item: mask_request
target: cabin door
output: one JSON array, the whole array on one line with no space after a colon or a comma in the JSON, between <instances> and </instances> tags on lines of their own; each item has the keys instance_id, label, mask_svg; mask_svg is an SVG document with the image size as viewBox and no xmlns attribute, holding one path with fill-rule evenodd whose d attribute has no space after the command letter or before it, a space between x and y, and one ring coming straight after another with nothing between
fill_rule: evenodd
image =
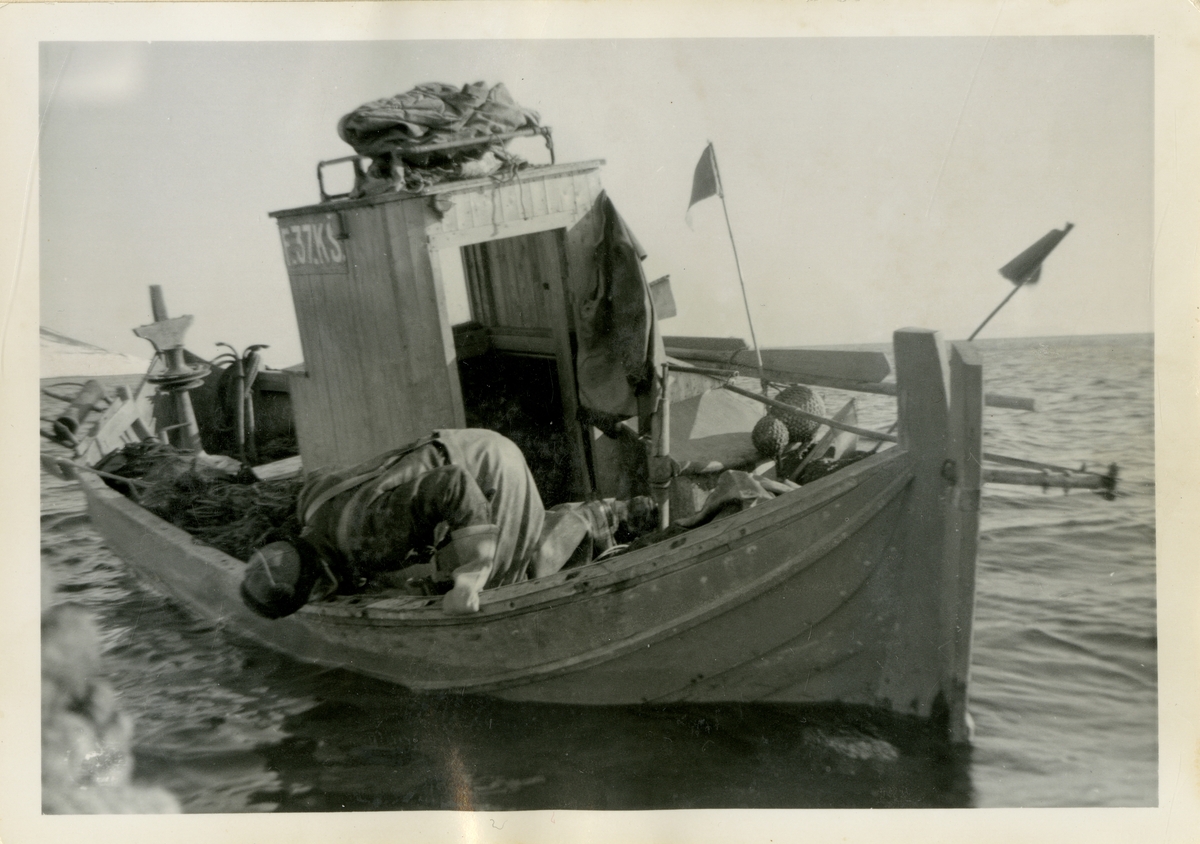
<instances>
[{"instance_id":1,"label":"cabin door","mask_svg":"<svg viewBox=\"0 0 1200 844\"><path fill-rule=\"evenodd\" d=\"M566 262L562 229L558 229L469 245L460 249L469 320L454 326L459 357L459 375L467 424L496 429L512 439L522 448L546 505L583 498L591 489L582 429L578 422L570 318L565 292Z\"/></svg>"}]
</instances>

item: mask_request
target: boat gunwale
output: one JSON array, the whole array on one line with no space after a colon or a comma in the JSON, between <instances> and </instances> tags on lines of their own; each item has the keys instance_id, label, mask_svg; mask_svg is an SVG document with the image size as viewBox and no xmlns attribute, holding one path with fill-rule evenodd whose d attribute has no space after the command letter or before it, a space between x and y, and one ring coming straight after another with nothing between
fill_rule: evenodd
<instances>
[{"instance_id":1,"label":"boat gunwale","mask_svg":"<svg viewBox=\"0 0 1200 844\"><path fill-rule=\"evenodd\" d=\"M459 690L474 694L490 694L538 683L558 675L585 671L701 625L710 619L731 612L805 570L848 539L891 504L914 477L901 449L888 449L858 471L850 479L829 477L813 483L797 518L816 513L881 473L892 474L847 516L846 520L782 563L768 569L711 600L616 641L548 662L471 678L455 677L397 678L393 672L358 665L354 670L403 684L417 693ZM446 617L437 605L422 619L399 620L394 624L380 624L360 611L351 616L301 610L291 620L322 638L321 629L367 625L385 634L388 630L417 629L453 631L453 626L512 622L516 616L612 592L601 587L582 594L559 595L519 610L502 610L487 617ZM217 563L226 574L236 574L242 563L159 518L97 479L88 477L90 488L140 522L151 520L157 533L177 542L181 535L192 540L188 552L201 554L203 562ZM719 540L731 521L738 537L724 546L709 541L708 549L719 555L731 547L755 543L745 516L776 521L772 531L785 530L794 519L776 520L765 510L793 510L798 502L782 497L701 528ZM694 554L681 555L674 565L649 571L636 564L627 568L642 568L643 580L660 577L712 559L714 553ZM230 632L243 632L268 647L287 650L273 637L264 638L234 621ZM161 583L169 595L176 595L186 603L195 603L177 592L160 576L151 572L151 580ZM335 666L329 659L301 658ZM847 473L865 463L866 459L845 469ZM138 563L130 562L142 574L146 573ZM640 550L652 553L656 545ZM612 582L624 585L620 577Z\"/></svg>"},{"instance_id":2,"label":"boat gunwale","mask_svg":"<svg viewBox=\"0 0 1200 844\"><path fill-rule=\"evenodd\" d=\"M784 511L790 511L789 521L813 513L850 491L871 476L908 457L904 448L894 447L868 457L808 485L739 513L609 560L603 560L540 578L488 589L481 594L481 611L466 617L443 614L437 597L394 595L371 596L349 595L303 606L294 617L320 625L346 623L360 625L365 621L374 626L471 626L512 618L599 592L617 591L624 584L631 586L672 573L725 552L733 544L762 529L761 521L776 521ZM232 577L240 578L246 563L206 543L155 514L88 473L76 473L77 479L91 497L102 499L180 547L184 545ZM665 550L671 554L667 560L660 560ZM175 594L168 584L162 584L170 594ZM518 606L503 606L516 600Z\"/></svg>"},{"instance_id":3,"label":"boat gunwale","mask_svg":"<svg viewBox=\"0 0 1200 844\"><path fill-rule=\"evenodd\" d=\"M459 624L483 618L507 618L541 610L591 593L616 591L675 573L729 551L735 544L754 540L752 535L787 527L778 517L786 512L788 522L808 516L853 490L868 478L904 459L904 450L893 448L844 468L845 475L839 472L744 511L608 560L602 560L540 578L485 590L481 595L481 616L447 616L441 613L436 599L404 596L385 597L366 604L360 596L349 596L338 603L354 603L353 611L346 607L317 604L306 607L301 612L355 617L366 616L377 622L392 621L415 627L417 623L434 625ZM907 482L912 473L896 466L897 473ZM499 607L495 605L525 599L516 607ZM379 606L395 601L396 607ZM762 522L771 522L770 526L755 525ZM581 591L580 583L591 584ZM553 589L562 594L547 595ZM806 492L803 498L791 497Z\"/></svg>"}]
</instances>

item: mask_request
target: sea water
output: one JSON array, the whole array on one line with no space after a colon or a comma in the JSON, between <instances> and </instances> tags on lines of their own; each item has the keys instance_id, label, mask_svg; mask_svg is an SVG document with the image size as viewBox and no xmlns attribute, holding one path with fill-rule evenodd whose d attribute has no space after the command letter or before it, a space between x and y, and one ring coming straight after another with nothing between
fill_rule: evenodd
<instances>
[{"instance_id":1,"label":"sea water","mask_svg":"<svg viewBox=\"0 0 1200 844\"><path fill-rule=\"evenodd\" d=\"M832 714L752 705L611 709L507 703L457 695L415 695L385 683L292 661L194 617L144 586L107 550L88 522L81 493L70 483L42 476L42 555L55 577L60 598L88 607L101 626L107 676L134 722L137 778L171 789L188 812L440 809L595 809L949 806L1151 806L1157 803L1157 705L1152 338L1121 336L981 342L987 391L1036 398L1037 413L988 408L985 419L986 450L1073 467L1121 464L1120 496L1108 502L1095 494L988 485L983 495L970 701L976 731L969 748L948 748L916 735L851 722ZM860 398L860 425L886 429L895 402L871 396Z\"/></svg>"}]
</instances>

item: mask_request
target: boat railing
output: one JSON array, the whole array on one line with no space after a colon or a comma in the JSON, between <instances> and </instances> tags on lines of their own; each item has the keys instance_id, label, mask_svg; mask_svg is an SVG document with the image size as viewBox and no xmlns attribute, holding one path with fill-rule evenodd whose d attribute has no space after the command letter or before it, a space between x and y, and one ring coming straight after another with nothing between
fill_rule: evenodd
<instances>
[{"instance_id":1,"label":"boat railing","mask_svg":"<svg viewBox=\"0 0 1200 844\"><path fill-rule=\"evenodd\" d=\"M742 376L786 384L801 384L862 393L895 397L898 389L895 381L869 381L844 378L809 372L792 372L768 367L760 368L753 364L738 364L737 369L706 366L702 363L727 363L728 356L705 349L667 347L668 354L681 360L696 363L689 371L721 378L731 378ZM986 406L1004 409L1036 411L1035 399L990 392L984 392L984 402Z\"/></svg>"},{"instance_id":2,"label":"boat railing","mask_svg":"<svg viewBox=\"0 0 1200 844\"><path fill-rule=\"evenodd\" d=\"M317 162L317 179L321 202L360 196L366 181L366 172L363 161L373 157L357 154ZM555 154L551 128L540 126L513 131L428 144L397 146L395 151L403 158L424 156L447 151L489 146L521 137L542 137L550 156L550 163L555 164ZM325 189L324 170L327 166L351 163L354 175L354 185L351 191L343 193L330 193Z\"/></svg>"}]
</instances>

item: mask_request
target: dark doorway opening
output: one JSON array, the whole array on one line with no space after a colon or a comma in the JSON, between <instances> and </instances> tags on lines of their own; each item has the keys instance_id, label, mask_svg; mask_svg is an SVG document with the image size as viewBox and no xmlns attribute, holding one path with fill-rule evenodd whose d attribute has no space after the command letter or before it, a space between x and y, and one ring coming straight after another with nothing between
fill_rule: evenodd
<instances>
[{"instance_id":1,"label":"dark doorway opening","mask_svg":"<svg viewBox=\"0 0 1200 844\"><path fill-rule=\"evenodd\" d=\"M563 411L555 360L551 358L507 354L493 350L459 362L460 380L467 425L495 430L513 440L523 452L544 503L549 506L571 499L573 458L568 435L563 421Z\"/></svg>"}]
</instances>

